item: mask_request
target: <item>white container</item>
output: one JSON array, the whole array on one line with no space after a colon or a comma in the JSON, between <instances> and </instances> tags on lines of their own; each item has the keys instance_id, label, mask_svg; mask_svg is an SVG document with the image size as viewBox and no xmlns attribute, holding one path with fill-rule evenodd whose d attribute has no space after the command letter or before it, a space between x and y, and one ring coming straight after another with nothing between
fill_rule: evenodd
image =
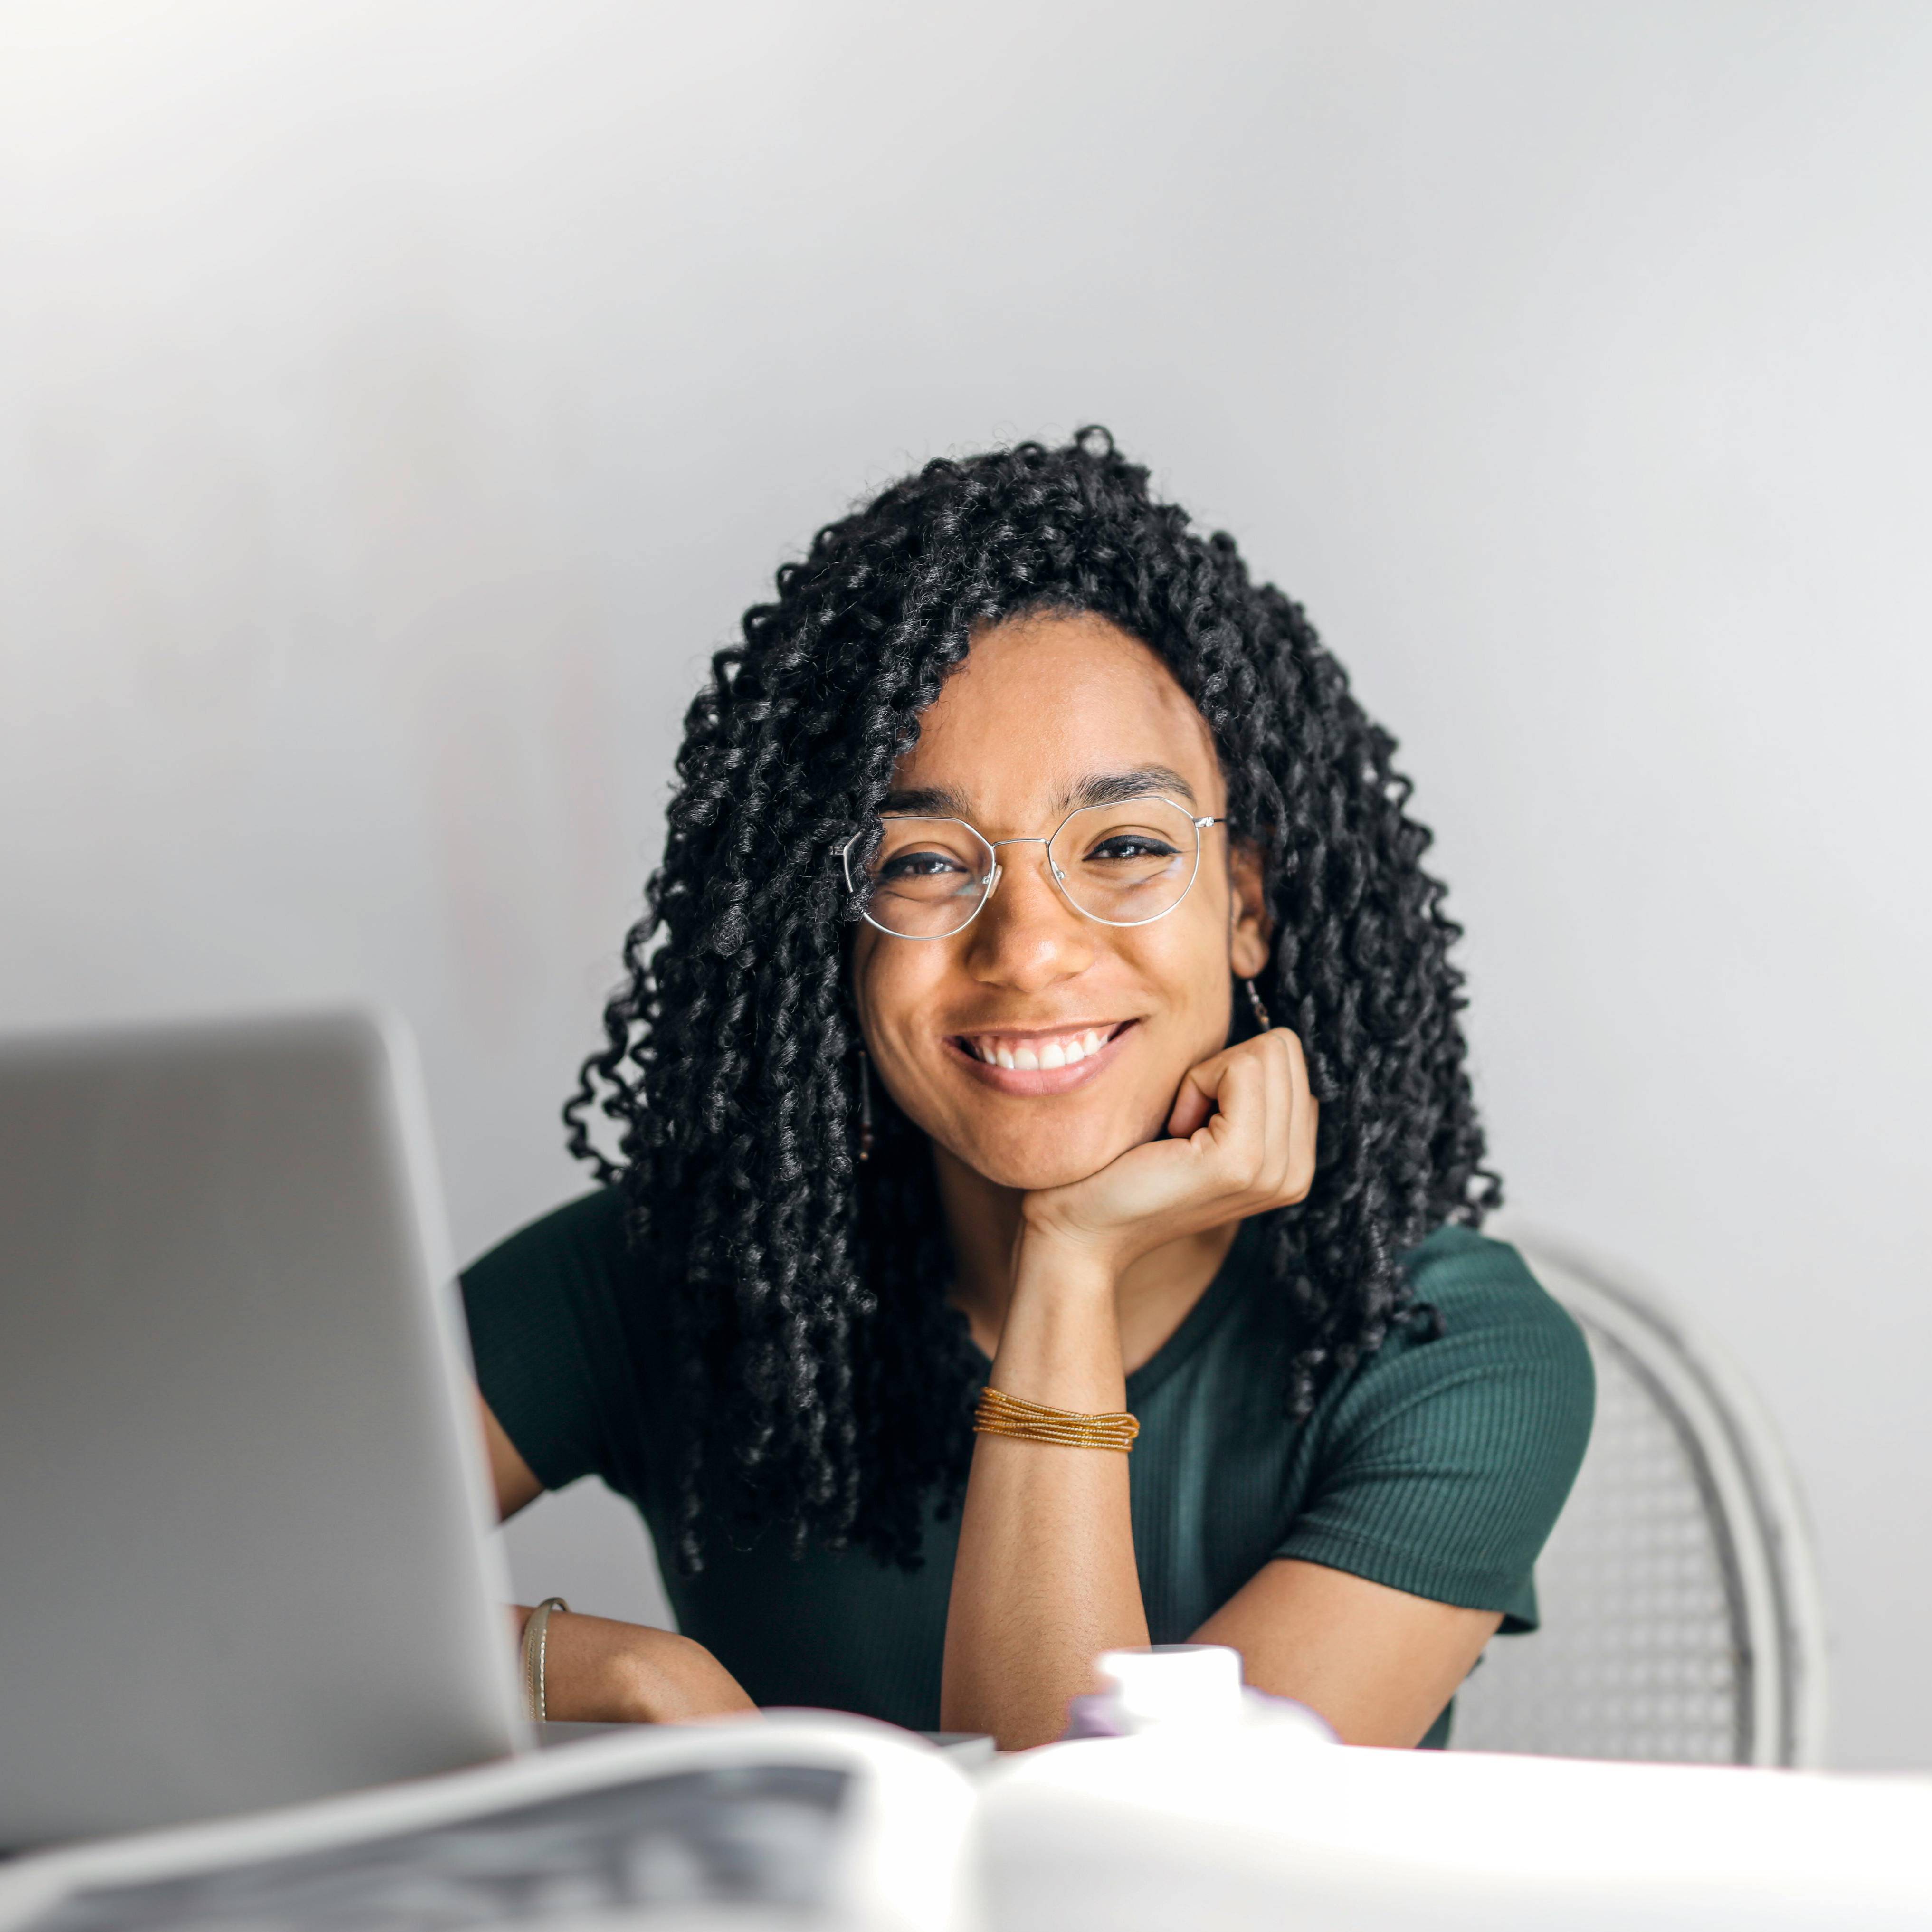
<instances>
[{"instance_id":1,"label":"white container","mask_svg":"<svg viewBox=\"0 0 1932 1932\"><path fill-rule=\"evenodd\" d=\"M1126 1738L1156 1732L1178 1736L1228 1732L1259 1724L1276 1727L1286 1724L1322 1742L1333 1742L1333 1734L1322 1720L1300 1705L1244 1688L1240 1653L1226 1646L1174 1643L1108 1652L1100 1655L1096 1666L1106 1688L1073 1701L1068 1738Z\"/></svg>"},{"instance_id":2,"label":"white container","mask_svg":"<svg viewBox=\"0 0 1932 1932\"><path fill-rule=\"evenodd\" d=\"M1108 1652L1098 1659L1098 1669L1108 1688L1101 1694L1105 1712L1117 1735L1135 1735L1156 1726L1233 1726L1244 1717L1241 1660L1238 1652L1229 1647L1203 1644L1172 1644Z\"/></svg>"}]
</instances>

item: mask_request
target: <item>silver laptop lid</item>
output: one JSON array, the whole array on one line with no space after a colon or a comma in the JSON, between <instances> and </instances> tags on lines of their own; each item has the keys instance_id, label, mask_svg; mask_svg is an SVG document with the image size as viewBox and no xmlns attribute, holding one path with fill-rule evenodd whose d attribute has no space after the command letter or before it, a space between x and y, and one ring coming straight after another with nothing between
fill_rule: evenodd
<instances>
[{"instance_id":1,"label":"silver laptop lid","mask_svg":"<svg viewBox=\"0 0 1932 1932\"><path fill-rule=\"evenodd\" d=\"M491 1518L420 1084L408 1036L391 1021L346 1015L20 1040L0 1046L0 1847L146 1826L291 1802L499 1756L521 1742L500 1562L484 1536Z\"/></svg>"}]
</instances>

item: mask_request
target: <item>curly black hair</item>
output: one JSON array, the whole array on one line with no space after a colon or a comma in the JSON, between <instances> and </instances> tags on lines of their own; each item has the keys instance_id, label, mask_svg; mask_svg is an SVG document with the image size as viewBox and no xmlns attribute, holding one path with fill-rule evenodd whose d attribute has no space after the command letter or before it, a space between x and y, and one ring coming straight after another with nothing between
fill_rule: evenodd
<instances>
[{"instance_id":1,"label":"curly black hair","mask_svg":"<svg viewBox=\"0 0 1932 1932\"><path fill-rule=\"evenodd\" d=\"M847 965L855 906L835 854L879 807L898 760L978 626L1043 609L1100 614L1152 647L1200 709L1226 771L1232 827L1262 848L1274 938L1261 997L1301 1038L1321 1114L1316 1180L1304 1204L1268 1217L1267 1262L1297 1316L1283 1408L1306 1417L1322 1388L1418 1314L1401 1258L1444 1220L1477 1225L1500 1198L1466 1073L1461 988L1442 885L1422 868L1430 833L1408 816L1393 739L1366 716L1300 608L1271 585L1254 584L1231 537L1199 535L1100 428L1053 448L1034 442L927 466L817 534L806 557L778 568L775 601L753 606L688 712L664 854L625 946L626 979L604 1011L604 1039L564 1109L571 1151L625 1189L627 1226L650 1246L681 1346L680 1564L699 1568L707 1538L761 1525L915 1563L927 1510L956 1507L969 1456L973 1351L946 1296L951 1268L928 1142L881 1094L872 1159L856 1160L860 1036ZM592 1144L592 1110L619 1124L616 1162Z\"/></svg>"}]
</instances>

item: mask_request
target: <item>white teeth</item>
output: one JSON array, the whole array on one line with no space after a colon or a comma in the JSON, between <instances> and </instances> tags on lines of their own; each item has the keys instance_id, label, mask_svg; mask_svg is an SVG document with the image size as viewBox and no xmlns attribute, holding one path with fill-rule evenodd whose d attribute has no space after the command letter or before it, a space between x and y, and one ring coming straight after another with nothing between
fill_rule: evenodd
<instances>
[{"instance_id":1,"label":"white teeth","mask_svg":"<svg viewBox=\"0 0 1932 1932\"><path fill-rule=\"evenodd\" d=\"M1046 1070L1076 1065L1100 1053L1109 1036L1099 1030L1089 1030L1082 1034L1042 1040L1036 1035L1030 1042L1012 1045L994 1036L982 1036L964 1042L985 1064L1015 1070Z\"/></svg>"}]
</instances>

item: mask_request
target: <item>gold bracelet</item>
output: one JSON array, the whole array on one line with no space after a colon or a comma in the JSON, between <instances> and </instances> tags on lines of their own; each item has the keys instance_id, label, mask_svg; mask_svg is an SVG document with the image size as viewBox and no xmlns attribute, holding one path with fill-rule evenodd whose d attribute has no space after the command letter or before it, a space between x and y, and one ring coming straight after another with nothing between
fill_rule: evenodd
<instances>
[{"instance_id":1,"label":"gold bracelet","mask_svg":"<svg viewBox=\"0 0 1932 1932\"><path fill-rule=\"evenodd\" d=\"M1049 1407L1009 1395L988 1386L982 1391L976 1406L974 1426L976 1432L1064 1446L1130 1453L1140 1428L1136 1418L1126 1412L1088 1414Z\"/></svg>"},{"instance_id":2,"label":"gold bracelet","mask_svg":"<svg viewBox=\"0 0 1932 1932\"><path fill-rule=\"evenodd\" d=\"M522 1669L526 1713L533 1722L543 1724L547 1719L546 1671L548 1625L553 1612L568 1612L568 1606L561 1598L551 1597L535 1607L526 1624L522 1644Z\"/></svg>"}]
</instances>

